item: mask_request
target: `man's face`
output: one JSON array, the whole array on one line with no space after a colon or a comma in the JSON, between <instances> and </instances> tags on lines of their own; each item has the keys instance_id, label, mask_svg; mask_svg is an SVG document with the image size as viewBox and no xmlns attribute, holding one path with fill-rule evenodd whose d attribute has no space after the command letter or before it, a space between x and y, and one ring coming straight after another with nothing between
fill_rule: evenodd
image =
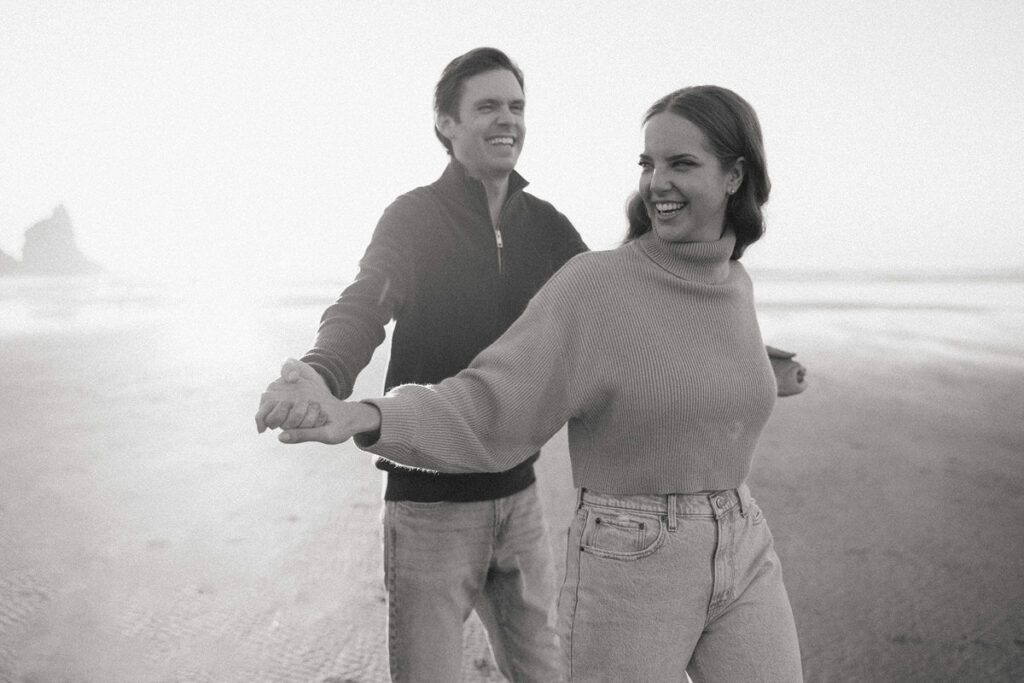
<instances>
[{"instance_id":1,"label":"man's face","mask_svg":"<svg viewBox=\"0 0 1024 683\"><path fill-rule=\"evenodd\" d=\"M454 157L464 165L472 176L478 179L507 176L512 172L522 149L525 136L524 108L525 104L524 93L512 72L502 69L479 73L463 81L458 120L443 114L438 119L438 130L451 141Z\"/></svg>"}]
</instances>

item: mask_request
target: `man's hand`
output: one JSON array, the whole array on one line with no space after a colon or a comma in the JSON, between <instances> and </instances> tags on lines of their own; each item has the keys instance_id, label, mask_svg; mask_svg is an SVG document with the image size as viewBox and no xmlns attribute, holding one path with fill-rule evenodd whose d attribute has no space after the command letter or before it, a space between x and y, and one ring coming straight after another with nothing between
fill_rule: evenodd
<instances>
[{"instance_id":1,"label":"man's hand","mask_svg":"<svg viewBox=\"0 0 1024 683\"><path fill-rule=\"evenodd\" d=\"M262 396L260 406L256 415L257 428L259 432L280 427L283 431L278 438L282 443L296 443L316 441L328 444L340 444L358 433L379 431L381 419L379 411L372 405L355 402L343 402L333 396L322 379L312 367L298 360L290 359L282 366L281 377L270 384ZM317 419L310 421L310 415L315 415Z\"/></svg>"},{"instance_id":2,"label":"man's hand","mask_svg":"<svg viewBox=\"0 0 1024 683\"><path fill-rule=\"evenodd\" d=\"M798 394L806 390L806 368L801 364L793 359L796 354L778 349L770 346L766 347L777 384L777 396L782 397Z\"/></svg>"},{"instance_id":3,"label":"man's hand","mask_svg":"<svg viewBox=\"0 0 1024 683\"><path fill-rule=\"evenodd\" d=\"M255 418L258 432L262 434L266 429L285 428L309 428L323 425L327 417L321 413L321 397L332 397L324 380L313 368L304 362L289 358L282 366L280 378L271 383L261 397L260 405Z\"/></svg>"}]
</instances>

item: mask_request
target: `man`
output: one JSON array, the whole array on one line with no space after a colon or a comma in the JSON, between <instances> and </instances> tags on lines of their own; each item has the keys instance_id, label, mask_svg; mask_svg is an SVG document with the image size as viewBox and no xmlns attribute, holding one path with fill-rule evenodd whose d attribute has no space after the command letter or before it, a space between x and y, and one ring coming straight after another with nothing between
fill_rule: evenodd
<instances>
[{"instance_id":1,"label":"man","mask_svg":"<svg viewBox=\"0 0 1024 683\"><path fill-rule=\"evenodd\" d=\"M499 50L479 47L455 59L445 69L435 89L435 132L452 159L438 181L402 195L384 211L363 258L357 278L324 313L314 348L302 358L305 376L324 383L337 398L348 398L356 378L385 336L385 324L395 319L386 390L403 383L435 383L467 367L476 354L500 336L521 313L529 299L564 262L587 248L570 222L551 205L523 191L527 183L514 169L525 139L523 77L517 66ZM384 527L384 567L389 602L388 621L390 669L394 681L459 681L463 623L474 608L485 625L496 663L510 681L559 681L557 641L553 624L554 584L550 551L535 485L534 456L520 466L498 474L446 475L404 468L382 459L376 465L386 472ZM293 411L290 426L317 420L317 407L263 404L256 419L261 429Z\"/></svg>"},{"instance_id":2,"label":"man","mask_svg":"<svg viewBox=\"0 0 1024 683\"><path fill-rule=\"evenodd\" d=\"M564 262L587 248L568 220L547 203L523 191L526 181L514 170L525 137L523 78L518 68L499 50L479 47L450 62L435 89L435 132L452 159L438 181L404 194L385 210L364 256L356 279L324 314L314 347L301 361L286 363L283 380L323 382L332 394L343 399L385 335L384 325L395 319L386 390L403 383L435 383L462 370L518 317L531 297ZM550 553L535 487L534 455L523 464L503 473L450 475L407 469L382 459L376 464L387 473L384 520L384 564L389 605L388 618L390 669L394 681L459 681L463 623L474 608L485 625L496 662L507 679L514 681L560 681L559 655L553 625L554 590ZM288 401L268 390L256 416L258 428L313 426L319 417L318 406L300 400ZM796 365L785 352L769 349L779 378L779 363Z\"/></svg>"}]
</instances>

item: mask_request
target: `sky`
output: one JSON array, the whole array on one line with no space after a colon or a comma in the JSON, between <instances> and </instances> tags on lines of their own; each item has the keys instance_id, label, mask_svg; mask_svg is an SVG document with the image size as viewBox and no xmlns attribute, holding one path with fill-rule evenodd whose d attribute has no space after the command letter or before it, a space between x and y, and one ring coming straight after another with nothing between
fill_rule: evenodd
<instances>
[{"instance_id":1,"label":"sky","mask_svg":"<svg viewBox=\"0 0 1024 683\"><path fill-rule=\"evenodd\" d=\"M766 209L767 236L743 257L748 266L778 269L1024 269L1024 3L1005 1L730 2L678 0L498 3L458 0L382 2L118 2L0 1L0 250L20 258L24 230L64 203L85 254L123 276L243 283L275 278L350 280L381 211L399 194L437 179L447 160L433 133L432 90L445 64L468 49L488 44L506 51L525 72L527 138L518 167L535 193L565 212L592 248L613 248L623 236L623 202L637 184L642 112L659 97L685 85L711 83L734 89L755 107L762 123L773 190Z\"/></svg>"}]
</instances>

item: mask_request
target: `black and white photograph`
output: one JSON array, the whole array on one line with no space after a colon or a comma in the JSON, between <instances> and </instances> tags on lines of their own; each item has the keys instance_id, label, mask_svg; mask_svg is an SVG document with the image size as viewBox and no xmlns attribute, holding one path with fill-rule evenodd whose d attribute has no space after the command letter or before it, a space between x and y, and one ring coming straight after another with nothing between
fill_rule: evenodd
<instances>
[{"instance_id":1,"label":"black and white photograph","mask_svg":"<svg viewBox=\"0 0 1024 683\"><path fill-rule=\"evenodd\" d=\"M0 683L658 683L1005 682L1024 681L1024 3L1004 0L550 2L279 0L0 0Z\"/></svg>"}]
</instances>

